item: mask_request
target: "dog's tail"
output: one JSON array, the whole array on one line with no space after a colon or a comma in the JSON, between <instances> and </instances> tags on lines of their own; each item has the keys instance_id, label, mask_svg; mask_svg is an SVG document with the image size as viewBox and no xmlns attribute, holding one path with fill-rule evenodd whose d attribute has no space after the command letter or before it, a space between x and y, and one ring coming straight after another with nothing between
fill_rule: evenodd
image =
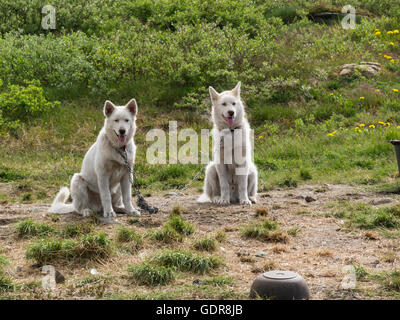
<instances>
[{"instance_id":1,"label":"dog's tail","mask_svg":"<svg viewBox=\"0 0 400 320\"><path fill-rule=\"evenodd\" d=\"M73 204L67 204L65 203L67 200L70 194L69 189L66 187L62 187L56 196L51 206L49 211L52 213L59 214L63 214L75 212Z\"/></svg>"},{"instance_id":2,"label":"dog's tail","mask_svg":"<svg viewBox=\"0 0 400 320\"><path fill-rule=\"evenodd\" d=\"M197 200L197 202L202 203L204 203L211 202L211 200L207 194L205 193L203 193Z\"/></svg>"}]
</instances>

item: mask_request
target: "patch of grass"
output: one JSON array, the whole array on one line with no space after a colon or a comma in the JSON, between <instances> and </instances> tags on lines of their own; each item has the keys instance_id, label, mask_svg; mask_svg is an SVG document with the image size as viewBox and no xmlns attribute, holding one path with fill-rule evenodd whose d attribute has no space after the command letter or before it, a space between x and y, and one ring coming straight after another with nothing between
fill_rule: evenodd
<instances>
[{"instance_id":1,"label":"patch of grass","mask_svg":"<svg viewBox=\"0 0 400 320\"><path fill-rule=\"evenodd\" d=\"M333 252L331 250L327 249L320 248L320 249L315 250L315 254L320 257L331 257L333 256Z\"/></svg>"},{"instance_id":2,"label":"patch of grass","mask_svg":"<svg viewBox=\"0 0 400 320\"><path fill-rule=\"evenodd\" d=\"M168 244L174 242L182 242L183 240L183 236L177 232L172 228L168 226L164 226L163 228L153 231L149 233L150 238L154 240L163 242Z\"/></svg>"},{"instance_id":3,"label":"patch of grass","mask_svg":"<svg viewBox=\"0 0 400 320\"><path fill-rule=\"evenodd\" d=\"M177 250L173 250L167 249L160 252L153 256L150 260L154 264L166 267L171 267L179 271L189 272L203 274L211 270L219 267L222 263L220 258L213 256L209 256L211 257L196 254L189 251Z\"/></svg>"},{"instance_id":4,"label":"patch of grass","mask_svg":"<svg viewBox=\"0 0 400 320\"><path fill-rule=\"evenodd\" d=\"M261 222L254 222L247 225L242 228L241 233L242 237L247 238L252 238L264 241L273 242L280 242L287 243L289 240L287 233L283 231L278 229L279 226L277 222L268 220Z\"/></svg>"},{"instance_id":5,"label":"patch of grass","mask_svg":"<svg viewBox=\"0 0 400 320\"><path fill-rule=\"evenodd\" d=\"M188 222L185 221L180 215L172 213L169 218L169 219L166 224L166 227L170 227L171 228L180 234L187 236L188 235L192 234L194 231L194 226Z\"/></svg>"},{"instance_id":6,"label":"patch of grass","mask_svg":"<svg viewBox=\"0 0 400 320\"><path fill-rule=\"evenodd\" d=\"M55 229L51 226L47 224L34 222L32 219L26 219L24 220L19 222L16 227L17 233L19 237L24 238L34 237L41 236L45 236L53 233Z\"/></svg>"},{"instance_id":7,"label":"patch of grass","mask_svg":"<svg viewBox=\"0 0 400 320\"><path fill-rule=\"evenodd\" d=\"M400 271L399 271L396 270L389 273L386 273L384 279L384 288L388 290L399 292L400 292Z\"/></svg>"},{"instance_id":8,"label":"patch of grass","mask_svg":"<svg viewBox=\"0 0 400 320\"><path fill-rule=\"evenodd\" d=\"M198 239L196 240L193 245L193 248L199 251L215 251L217 247L217 240L213 238L209 237L204 237L206 238Z\"/></svg>"},{"instance_id":9,"label":"patch of grass","mask_svg":"<svg viewBox=\"0 0 400 320\"><path fill-rule=\"evenodd\" d=\"M334 216L339 217L347 218L349 225L364 229L372 229L379 228L396 229L400 227L400 211L398 206L388 207L374 208L363 203L350 203L346 202L348 203L344 203L344 208L334 213Z\"/></svg>"},{"instance_id":10,"label":"patch of grass","mask_svg":"<svg viewBox=\"0 0 400 320\"><path fill-rule=\"evenodd\" d=\"M215 239L219 242L221 243L226 241L227 237L226 233L221 230L217 230L216 234L215 235Z\"/></svg>"},{"instance_id":11,"label":"patch of grass","mask_svg":"<svg viewBox=\"0 0 400 320\"><path fill-rule=\"evenodd\" d=\"M300 170L300 174L299 174L301 179L304 180L311 180L312 178L312 176L309 170L304 168L301 168Z\"/></svg>"},{"instance_id":12,"label":"patch of grass","mask_svg":"<svg viewBox=\"0 0 400 320\"><path fill-rule=\"evenodd\" d=\"M135 229L124 227L120 227L117 232L116 239L117 242L126 244L122 247L132 253L137 252L143 245L143 237L134 230Z\"/></svg>"},{"instance_id":13,"label":"patch of grass","mask_svg":"<svg viewBox=\"0 0 400 320\"><path fill-rule=\"evenodd\" d=\"M44 264L48 262L75 261L95 260L108 257L112 251L111 242L107 238L106 234L102 233L96 234L89 234L81 236L78 240L72 239L43 239L32 244L28 248L26 254L26 258L35 260L40 264Z\"/></svg>"},{"instance_id":14,"label":"patch of grass","mask_svg":"<svg viewBox=\"0 0 400 320\"><path fill-rule=\"evenodd\" d=\"M300 232L300 228L298 227L294 227L292 228L291 228L286 231L289 235L294 237L295 236Z\"/></svg>"},{"instance_id":15,"label":"patch of grass","mask_svg":"<svg viewBox=\"0 0 400 320\"><path fill-rule=\"evenodd\" d=\"M298 182L294 179L291 177L285 177L282 181L278 183L279 188L280 187L295 188L298 186Z\"/></svg>"},{"instance_id":16,"label":"patch of grass","mask_svg":"<svg viewBox=\"0 0 400 320\"><path fill-rule=\"evenodd\" d=\"M161 286L166 285L172 282L175 278L172 267L159 266L155 266L147 263L142 263L141 265L135 266L130 266L128 269L131 278L135 280L139 285L156 286Z\"/></svg>"},{"instance_id":17,"label":"patch of grass","mask_svg":"<svg viewBox=\"0 0 400 320\"><path fill-rule=\"evenodd\" d=\"M67 224L60 229L58 233L61 237L67 238L71 238L79 236L83 234L85 234L93 232L94 228L92 224L88 223L82 223L76 222L78 223L71 223Z\"/></svg>"},{"instance_id":18,"label":"patch of grass","mask_svg":"<svg viewBox=\"0 0 400 320\"><path fill-rule=\"evenodd\" d=\"M13 290L14 286L13 282L12 281L9 277L5 275L3 270L3 266L8 264L8 262L4 257L0 256L0 292L5 292Z\"/></svg>"},{"instance_id":19,"label":"patch of grass","mask_svg":"<svg viewBox=\"0 0 400 320\"><path fill-rule=\"evenodd\" d=\"M10 291L14 289L14 285L11 279L7 277L1 273L0 274L0 292L5 292Z\"/></svg>"}]
</instances>

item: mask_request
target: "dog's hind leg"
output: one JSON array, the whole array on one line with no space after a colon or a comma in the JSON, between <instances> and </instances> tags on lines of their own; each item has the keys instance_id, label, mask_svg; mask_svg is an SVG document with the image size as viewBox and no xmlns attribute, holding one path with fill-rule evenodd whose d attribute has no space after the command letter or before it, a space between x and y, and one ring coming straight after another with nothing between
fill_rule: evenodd
<instances>
[{"instance_id":1,"label":"dog's hind leg","mask_svg":"<svg viewBox=\"0 0 400 320\"><path fill-rule=\"evenodd\" d=\"M73 202L74 209L83 216L88 216L90 213L90 206L88 194L88 187L87 183L79 173L75 173L71 181L71 195Z\"/></svg>"},{"instance_id":2,"label":"dog's hind leg","mask_svg":"<svg viewBox=\"0 0 400 320\"><path fill-rule=\"evenodd\" d=\"M219 179L216 171L215 164L210 163L206 170L205 177L204 187L204 191L203 194L199 197L198 202L214 202L217 197L219 200L220 190L219 183Z\"/></svg>"}]
</instances>

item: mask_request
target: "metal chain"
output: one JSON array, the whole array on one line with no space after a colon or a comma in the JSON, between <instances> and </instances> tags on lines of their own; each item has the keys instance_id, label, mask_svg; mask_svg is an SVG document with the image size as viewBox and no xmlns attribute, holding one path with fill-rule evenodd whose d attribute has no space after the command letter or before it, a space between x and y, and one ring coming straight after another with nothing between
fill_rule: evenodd
<instances>
[{"instance_id":1,"label":"metal chain","mask_svg":"<svg viewBox=\"0 0 400 320\"><path fill-rule=\"evenodd\" d=\"M135 190L135 195L139 197L137 203L140 208L152 214L157 213L159 209L164 207L177 198L182 195L185 190L190 187L202 172L203 172L207 165L202 166L202 167L195 175L190 182L186 184L183 188L170 198L162 203L158 207L150 206L144 198L140 191L138 180L135 173L134 166L135 165L131 166L128 161L127 156L126 150L116 149L123 159L125 165L130 173L129 178L130 182ZM222 135L218 145L214 150L212 154L212 160L219 146L222 144L223 137Z\"/></svg>"}]
</instances>

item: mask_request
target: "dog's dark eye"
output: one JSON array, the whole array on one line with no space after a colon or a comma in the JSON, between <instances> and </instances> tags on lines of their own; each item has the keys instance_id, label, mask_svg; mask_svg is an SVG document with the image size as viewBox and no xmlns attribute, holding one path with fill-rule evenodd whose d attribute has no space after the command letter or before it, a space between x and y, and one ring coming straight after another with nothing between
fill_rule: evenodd
<instances>
[{"instance_id":1,"label":"dog's dark eye","mask_svg":"<svg viewBox=\"0 0 400 320\"><path fill-rule=\"evenodd\" d=\"M228 105L226 103L222 103L223 107L224 106Z\"/></svg>"},{"instance_id":2,"label":"dog's dark eye","mask_svg":"<svg viewBox=\"0 0 400 320\"><path fill-rule=\"evenodd\" d=\"M129 122L129 119L125 119L125 122Z\"/></svg>"},{"instance_id":3,"label":"dog's dark eye","mask_svg":"<svg viewBox=\"0 0 400 320\"><path fill-rule=\"evenodd\" d=\"M119 121L120 120L116 120L114 121L118 123Z\"/></svg>"},{"instance_id":4,"label":"dog's dark eye","mask_svg":"<svg viewBox=\"0 0 400 320\"><path fill-rule=\"evenodd\" d=\"M234 102L231 104L235 105L237 103Z\"/></svg>"}]
</instances>

